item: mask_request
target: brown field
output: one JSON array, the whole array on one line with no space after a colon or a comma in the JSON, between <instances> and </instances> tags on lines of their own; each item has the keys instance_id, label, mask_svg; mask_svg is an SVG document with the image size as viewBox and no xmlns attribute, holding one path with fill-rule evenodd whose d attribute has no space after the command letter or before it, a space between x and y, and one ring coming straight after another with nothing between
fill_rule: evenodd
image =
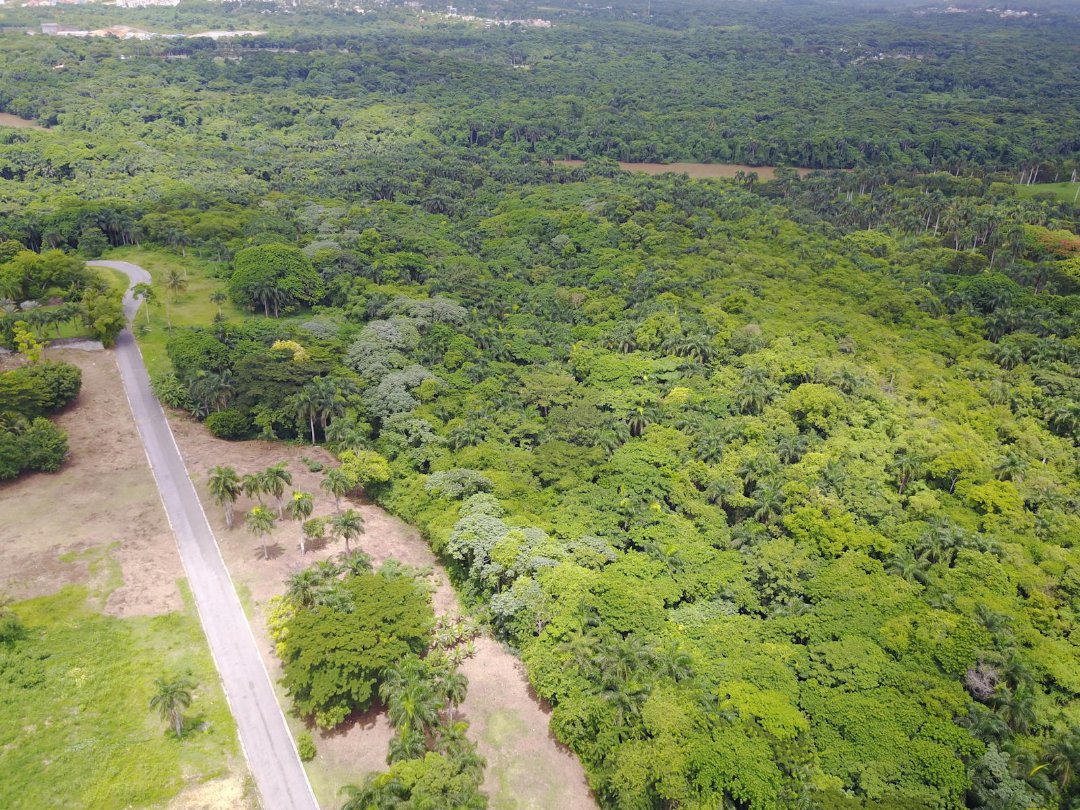
<instances>
[{"instance_id":1,"label":"brown field","mask_svg":"<svg viewBox=\"0 0 1080 810\"><path fill-rule=\"evenodd\" d=\"M85 582L102 556L117 562L124 583L110 593L102 606L103 612L116 616L162 614L184 608L177 582L185 574L123 390L112 353L51 349L46 356L79 365L83 373L83 388L77 400L54 419L69 435L69 459L56 474L32 474L0 485L0 590L15 600L52 593L67 583Z\"/></svg>"},{"instance_id":2,"label":"brown field","mask_svg":"<svg viewBox=\"0 0 1080 810\"><path fill-rule=\"evenodd\" d=\"M14 115L0 112L0 127L39 129L46 129L30 119L24 119Z\"/></svg>"},{"instance_id":3,"label":"brown field","mask_svg":"<svg viewBox=\"0 0 1080 810\"><path fill-rule=\"evenodd\" d=\"M687 175L692 178L719 178L734 179L739 172L747 174L756 173L759 180L768 181L775 179L776 166L751 166L738 164L699 163L681 162L665 164L659 163L645 163L619 162L619 166L626 171L657 175L670 173ZM555 164L567 166L583 165L583 160L557 160ZM808 174L813 170L805 168L797 168L801 177Z\"/></svg>"},{"instance_id":4,"label":"brown field","mask_svg":"<svg viewBox=\"0 0 1080 810\"><path fill-rule=\"evenodd\" d=\"M477 655L462 666L470 684L461 715L471 723L470 734L488 763L484 788L495 810L582 810L595 807L580 763L550 736L545 709L532 697L521 663L491 638L481 637L476 643ZM333 543L300 556L297 523L283 520L271 538L272 558L262 559L260 544L242 528L242 511L253 505L244 498L238 503L236 526L231 532L225 526L223 512L207 498L206 480L209 467L228 463L244 474L284 460L293 476L293 489L310 492L316 497L315 515L333 515L334 502L319 489L322 473L310 473L301 456L332 466L333 458L321 448L254 441L230 442L215 439L198 423L180 414L170 416L174 434L203 502L230 571L245 599L255 634L272 677L281 675L265 625L266 600L284 591L286 576L317 560L339 553L344 548ZM319 754L307 767L317 797L326 808L340 803L339 789L346 784L359 784L367 773L387 768L385 757L393 731L382 712L372 711L331 733L313 732ZM376 567L390 557L412 566L432 567L435 586L433 600L436 612L457 614L460 606L444 572L418 532L375 505L352 500L341 507L358 509L365 520L365 533L357 544L372 557ZM289 718L295 733L303 728L299 721Z\"/></svg>"}]
</instances>

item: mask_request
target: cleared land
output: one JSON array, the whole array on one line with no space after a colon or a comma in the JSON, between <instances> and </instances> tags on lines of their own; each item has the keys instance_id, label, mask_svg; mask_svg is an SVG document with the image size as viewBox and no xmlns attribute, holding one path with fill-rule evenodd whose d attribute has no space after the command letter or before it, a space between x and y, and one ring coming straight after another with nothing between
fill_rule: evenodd
<instances>
[{"instance_id":1,"label":"cleared land","mask_svg":"<svg viewBox=\"0 0 1080 810\"><path fill-rule=\"evenodd\" d=\"M10 114L0 112L0 127L22 128L31 129L37 129L41 130L46 129L34 121L26 119Z\"/></svg>"},{"instance_id":2,"label":"cleared land","mask_svg":"<svg viewBox=\"0 0 1080 810\"><path fill-rule=\"evenodd\" d=\"M678 174L686 174L692 178L720 178L733 179L741 173L745 174L756 173L759 180L766 181L775 179L776 167L766 166L752 166L740 164L704 163L679 162L665 164L659 163L621 162L617 163L624 171L639 172L654 175L671 173ZM583 160L558 160L556 164L568 166L583 165ZM800 168L796 170L803 176L810 173L810 169Z\"/></svg>"},{"instance_id":3,"label":"cleared land","mask_svg":"<svg viewBox=\"0 0 1080 810\"><path fill-rule=\"evenodd\" d=\"M15 608L28 627L28 638L0 657L0 808L165 806L183 808L254 806L231 715L183 582L179 559L125 399L112 353L49 352L48 356L74 363L83 369L83 390L74 404L55 418L69 433L71 456L59 473L30 475L0 486L0 591L16 601ZM189 669L200 684L188 715L194 730L179 743L147 708L155 677Z\"/></svg>"}]
</instances>

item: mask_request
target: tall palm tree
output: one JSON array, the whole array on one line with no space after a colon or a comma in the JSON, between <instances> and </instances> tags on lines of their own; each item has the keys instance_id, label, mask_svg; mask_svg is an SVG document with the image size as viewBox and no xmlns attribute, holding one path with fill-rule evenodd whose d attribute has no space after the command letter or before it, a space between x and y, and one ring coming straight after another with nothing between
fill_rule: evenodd
<instances>
[{"instance_id":1,"label":"tall palm tree","mask_svg":"<svg viewBox=\"0 0 1080 810\"><path fill-rule=\"evenodd\" d=\"M224 508L226 522L229 529L233 529L234 505L242 490L242 485L236 470L230 466L216 466L211 469L208 482L210 495L216 503Z\"/></svg>"},{"instance_id":2,"label":"tall palm tree","mask_svg":"<svg viewBox=\"0 0 1080 810\"><path fill-rule=\"evenodd\" d=\"M263 558L268 560L269 554L265 539L273 530L275 523L274 514L262 506L257 506L248 512L245 523L250 532L262 541Z\"/></svg>"},{"instance_id":3,"label":"tall palm tree","mask_svg":"<svg viewBox=\"0 0 1080 810\"><path fill-rule=\"evenodd\" d=\"M181 272L175 269L170 269L167 274L165 284L174 302L176 301L180 293L184 292L187 288L188 284L187 280Z\"/></svg>"},{"instance_id":4,"label":"tall palm tree","mask_svg":"<svg viewBox=\"0 0 1080 810\"><path fill-rule=\"evenodd\" d=\"M358 537L364 532L364 522L362 517L356 510L350 509L331 518L330 523L330 531L333 536L343 538L345 542L346 552L349 552L349 541Z\"/></svg>"},{"instance_id":5,"label":"tall palm tree","mask_svg":"<svg viewBox=\"0 0 1080 810\"><path fill-rule=\"evenodd\" d=\"M274 496L277 501L278 515L279 519L283 518L284 507L283 500L286 487L292 484L292 477L285 466L285 461L265 469L261 474L263 490L268 494Z\"/></svg>"},{"instance_id":6,"label":"tall palm tree","mask_svg":"<svg viewBox=\"0 0 1080 810\"><path fill-rule=\"evenodd\" d=\"M306 534L303 525L313 513L314 507L313 496L308 492L294 491L286 506L285 511L291 519L299 521L301 525L299 547L301 554L305 554L305 542Z\"/></svg>"},{"instance_id":7,"label":"tall palm tree","mask_svg":"<svg viewBox=\"0 0 1080 810\"><path fill-rule=\"evenodd\" d=\"M209 295L209 300L217 306L217 314L220 318L222 315L222 310L221 306L227 299L227 295L221 290L216 290Z\"/></svg>"},{"instance_id":8,"label":"tall palm tree","mask_svg":"<svg viewBox=\"0 0 1080 810\"><path fill-rule=\"evenodd\" d=\"M250 473L244 475L241 481L241 486L244 493L248 498L257 498L261 505L263 502L262 497L264 493L264 485L263 478L261 473Z\"/></svg>"},{"instance_id":9,"label":"tall palm tree","mask_svg":"<svg viewBox=\"0 0 1080 810\"><path fill-rule=\"evenodd\" d=\"M340 499L351 490L351 483L349 478L344 471L339 468L332 468L327 470L321 483L321 488L328 494L333 496L335 503L335 511L340 514Z\"/></svg>"},{"instance_id":10,"label":"tall palm tree","mask_svg":"<svg viewBox=\"0 0 1080 810\"><path fill-rule=\"evenodd\" d=\"M447 715L449 722L453 723L454 710L459 707L466 697L468 685L468 679L464 674L455 669L444 676L439 683L439 690L447 705Z\"/></svg>"},{"instance_id":11,"label":"tall palm tree","mask_svg":"<svg viewBox=\"0 0 1080 810\"><path fill-rule=\"evenodd\" d=\"M158 710L164 720L170 723L178 737L182 737L183 729L183 710L189 707L192 701L192 693L198 684L187 674L169 679L162 677L155 681L156 691L150 702L150 708Z\"/></svg>"},{"instance_id":12,"label":"tall palm tree","mask_svg":"<svg viewBox=\"0 0 1080 810\"><path fill-rule=\"evenodd\" d=\"M141 282L134 285L132 289L132 294L134 298L141 300L145 308L146 322L148 326L150 322L150 305L156 300L156 295L151 285L145 282Z\"/></svg>"},{"instance_id":13,"label":"tall palm tree","mask_svg":"<svg viewBox=\"0 0 1080 810\"><path fill-rule=\"evenodd\" d=\"M298 419L306 419L309 425L312 446L316 444L315 419L318 408L318 401L315 393L308 384L289 399L291 407Z\"/></svg>"}]
</instances>

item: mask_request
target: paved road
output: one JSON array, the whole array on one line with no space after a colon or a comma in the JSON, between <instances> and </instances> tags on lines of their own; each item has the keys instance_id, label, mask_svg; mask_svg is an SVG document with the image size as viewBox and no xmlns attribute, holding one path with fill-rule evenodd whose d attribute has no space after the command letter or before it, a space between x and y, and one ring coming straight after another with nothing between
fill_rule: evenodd
<instances>
[{"instance_id":1,"label":"paved road","mask_svg":"<svg viewBox=\"0 0 1080 810\"><path fill-rule=\"evenodd\" d=\"M163 411L150 388L148 376L140 352L129 329L120 335L116 345L117 358L126 392L174 534L210 648L223 681L227 698L239 730L241 743L265 810L317 810L318 806L288 730L250 628ZM136 265L119 261L95 261L88 264L120 270L134 282L150 281L150 274ZM128 290L123 307L130 322L139 308Z\"/></svg>"}]
</instances>

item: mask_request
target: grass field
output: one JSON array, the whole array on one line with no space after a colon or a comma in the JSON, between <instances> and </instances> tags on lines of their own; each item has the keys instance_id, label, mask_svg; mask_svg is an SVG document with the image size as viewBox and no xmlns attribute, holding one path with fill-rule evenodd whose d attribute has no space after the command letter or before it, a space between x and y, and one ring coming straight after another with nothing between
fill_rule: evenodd
<instances>
[{"instance_id":1,"label":"grass field","mask_svg":"<svg viewBox=\"0 0 1080 810\"><path fill-rule=\"evenodd\" d=\"M215 291L225 291L225 283L212 275L217 265L193 256L183 257L167 252L128 247L109 251L102 258L127 261L138 265L150 272L156 299L149 307L149 319L145 305L140 309L135 324L135 332L150 375L169 370L170 366L165 349L171 327L212 324L219 307L209 299ZM167 289L166 280L171 270L180 272L186 279L186 289L174 296ZM241 314L229 300L221 303L221 312L227 321L239 320Z\"/></svg>"},{"instance_id":2,"label":"grass field","mask_svg":"<svg viewBox=\"0 0 1080 810\"><path fill-rule=\"evenodd\" d=\"M187 787L227 775L239 757L236 731L189 597L185 592L186 610L163 615L116 618L97 612L92 595L83 586L69 586L52 595L23 601L12 606L27 628L26 638L0 648L0 808L112 808L162 806ZM179 741L148 705L158 676L190 671L199 684L186 716L189 730Z\"/></svg>"},{"instance_id":3,"label":"grass field","mask_svg":"<svg viewBox=\"0 0 1080 810\"><path fill-rule=\"evenodd\" d=\"M1032 197L1039 194L1052 194L1060 200L1080 205L1080 199L1076 198L1080 190L1080 183L1063 182L1051 184L1021 185L1016 186L1018 195L1022 197Z\"/></svg>"}]
</instances>

